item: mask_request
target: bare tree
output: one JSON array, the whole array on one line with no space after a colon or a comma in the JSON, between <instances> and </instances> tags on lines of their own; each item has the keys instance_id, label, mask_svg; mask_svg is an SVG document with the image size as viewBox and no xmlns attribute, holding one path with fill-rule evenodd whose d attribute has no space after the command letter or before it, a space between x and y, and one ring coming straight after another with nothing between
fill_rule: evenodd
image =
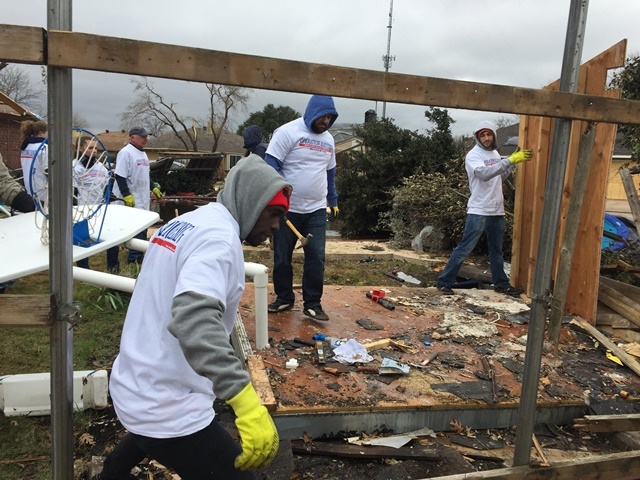
<instances>
[{"instance_id":1,"label":"bare tree","mask_svg":"<svg viewBox=\"0 0 640 480\"><path fill-rule=\"evenodd\" d=\"M497 118L494 122L498 128L502 128L513 125L519 123L519 115L515 114L506 114Z\"/></svg>"},{"instance_id":2,"label":"bare tree","mask_svg":"<svg viewBox=\"0 0 640 480\"><path fill-rule=\"evenodd\" d=\"M138 98L128 105L120 117L124 128L135 124L144 125L150 133L157 136L171 130L187 151L198 151L198 127L206 126L193 116L185 116L178 113L174 107L175 103L166 99L145 76L134 80L134 91L138 93ZM231 113L240 108L245 108L249 96L244 88L209 84L205 84L209 94L209 111L207 125L214 138L212 151L216 150L221 133L226 129Z\"/></svg>"},{"instance_id":3,"label":"bare tree","mask_svg":"<svg viewBox=\"0 0 640 480\"><path fill-rule=\"evenodd\" d=\"M40 110L42 106L46 88L35 86L29 77L26 70L15 65L9 64L2 62L0 65L0 91L20 104L32 110Z\"/></svg>"},{"instance_id":4,"label":"bare tree","mask_svg":"<svg viewBox=\"0 0 640 480\"><path fill-rule=\"evenodd\" d=\"M209 94L209 110L208 125L211 129L214 139L211 151L215 152L222 132L226 130L230 115L235 109L240 108L246 111L246 106L250 95L242 87L211 84L206 84Z\"/></svg>"}]
</instances>

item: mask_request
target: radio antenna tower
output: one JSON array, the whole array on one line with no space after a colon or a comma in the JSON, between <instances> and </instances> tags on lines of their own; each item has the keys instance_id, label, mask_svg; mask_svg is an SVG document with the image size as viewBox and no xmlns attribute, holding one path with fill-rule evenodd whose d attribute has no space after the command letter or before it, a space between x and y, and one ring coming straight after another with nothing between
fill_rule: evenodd
<instances>
[{"instance_id":1,"label":"radio antenna tower","mask_svg":"<svg viewBox=\"0 0 640 480\"><path fill-rule=\"evenodd\" d=\"M392 27L393 5L393 0L390 0L389 22L387 27L388 29L387 48L386 55L382 56L385 73L389 71L393 60L395 60L395 56L390 56L391 32ZM386 102L387 101L383 102L382 117L383 119L386 118Z\"/></svg>"}]
</instances>

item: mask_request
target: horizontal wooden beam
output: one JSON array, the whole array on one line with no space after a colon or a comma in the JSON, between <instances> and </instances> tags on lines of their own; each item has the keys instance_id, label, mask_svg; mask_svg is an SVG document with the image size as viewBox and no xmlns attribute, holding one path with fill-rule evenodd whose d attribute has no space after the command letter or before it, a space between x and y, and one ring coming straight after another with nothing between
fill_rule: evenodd
<instances>
[{"instance_id":1,"label":"horizontal wooden beam","mask_svg":"<svg viewBox=\"0 0 640 480\"><path fill-rule=\"evenodd\" d=\"M34 45L47 53L46 63L50 66L82 69L207 83L213 83L287 92L330 95L338 97L430 106L566 118L609 123L640 124L640 102L590 95L574 94L549 90L524 88L393 73L295 61L89 34L54 30L48 32L47 45L31 31L21 33L22 37L29 34ZM0 44L0 60L27 63L33 63L33 55L26 55L22 60L12 38L3 34L4 43ZM19 29L28 27L4 26L16 36Z\"/></svg>"},{"instance_id":2,"label":"horizontal wooden beam","mask_svg":"<svg viewBox=\"0 0 640 480\"><path fill-rule=\"evenodd\" d=\"M50 299L49 295L24 295L4 294L0 296L0 327L49 327L50 305Z\"/></svg>"},{"instance_id":3,"label":"horizontal wooden beam","mask_svg":"<svg viewBox=\"0 0 640 480\"><path fill-rule=\"evenodd\" d=\"M541 480L554 479L559 480L582 479L615 480L626 478L634 478L640 470L640 451L635 451L590 457L564 462L560 462L550 467L535 467L523 466L492 470L435 477L431 477L430 480L479 480L483 479L502 480Z\"/></svg>"},{"instance_id":4,"label":"horizontal wooden beam","mask_svg":"<svg viewBox=\"0 0 640 480\"><path fill-rule=\"evenodd\" d=\"M614 415L586 415L582 418L578 418L574 420L574 427L578 429L585 430L592 432L613 432L640 431L640 414L618 414Z\"/></svg>"},{"instance_id":5,"label":"horizontal wooden beam","mask_svg":"<svg viewBox=\"0 0 640 480\"><path fill-rule=\"evenodd\" d=\"M0 43L1 61L12 63L35 64L41 65L46 63L45 57L46 35L46 30L38 27L17 26L13 25L0 24Z\"/></svg>"}]
</instances>

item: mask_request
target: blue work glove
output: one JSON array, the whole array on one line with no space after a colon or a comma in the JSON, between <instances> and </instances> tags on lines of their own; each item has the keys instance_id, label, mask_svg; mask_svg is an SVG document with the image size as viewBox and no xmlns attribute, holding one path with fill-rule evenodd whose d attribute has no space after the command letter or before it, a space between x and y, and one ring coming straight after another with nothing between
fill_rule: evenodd
<instances>
[{"instance_id":1,"label":"blue work glove","mask_svg":"<svg viewBox=\"0 0 640 480\"><path fill-rule=\"evenodd\" d=\"M274 459L279 447L279 437L274 423L266 408L261 404L260 400L251 383L249 383L234 397L226 401L233 409L236 416L236 426L240 434L241 440L242 453L235 460L235 467L241 470L255 469L265 467Z\"/></svg>"}]
</instances>

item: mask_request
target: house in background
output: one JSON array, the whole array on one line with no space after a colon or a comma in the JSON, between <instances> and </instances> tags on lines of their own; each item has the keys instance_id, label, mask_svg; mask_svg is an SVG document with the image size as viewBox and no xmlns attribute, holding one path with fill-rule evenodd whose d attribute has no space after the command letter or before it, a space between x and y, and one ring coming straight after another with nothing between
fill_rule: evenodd
<instances>
[{"instance_id":1,"label":"house in background","mask_svg":"<svg viewBox=\"0 0 640 480\"><path fill-rule=\"evenodd\" d=\"M21 170L20 155L20 148L22 137L20 131L21 122L28 120L38 120L37 116L2 92L0 92L0 154L2 155L4 162L10 170Z\"/></svg>"},{"instance_id":2,"label":"house in background","mask_svg":"<svg viewBox=\"0 0 640 480\"><path fill-rule=\"evenodd\" d=\"M107 130L103 132L95 135L102 143L109 153L109 157L112 163L113 164L119 151L128 144L129 140L128 130L120 129L122 130Z\"/></svg>"},{"instance_id":3,"label":"house in background","mask_svg":"<svg viewBox=\"0 0 640 480\"><path fill-rule=\"evenodd\" d=\"M223 179L228 172L240 159L244 157L244 144L242 136L229 132L222 132L217 144L216 153L222 154L222 160L220 165L221 175ZM184 145L173 132L156 137L150 137L145 150L151 162L168 155L183 153L187 153ZM205 128L197 128L197 144L198 152L203 153L211 153L214 140L213 134ZM181 132L181 136L186 139L185 134ZM190 146L189 139L184 141Z\"/></svg>"}]
</instances>

